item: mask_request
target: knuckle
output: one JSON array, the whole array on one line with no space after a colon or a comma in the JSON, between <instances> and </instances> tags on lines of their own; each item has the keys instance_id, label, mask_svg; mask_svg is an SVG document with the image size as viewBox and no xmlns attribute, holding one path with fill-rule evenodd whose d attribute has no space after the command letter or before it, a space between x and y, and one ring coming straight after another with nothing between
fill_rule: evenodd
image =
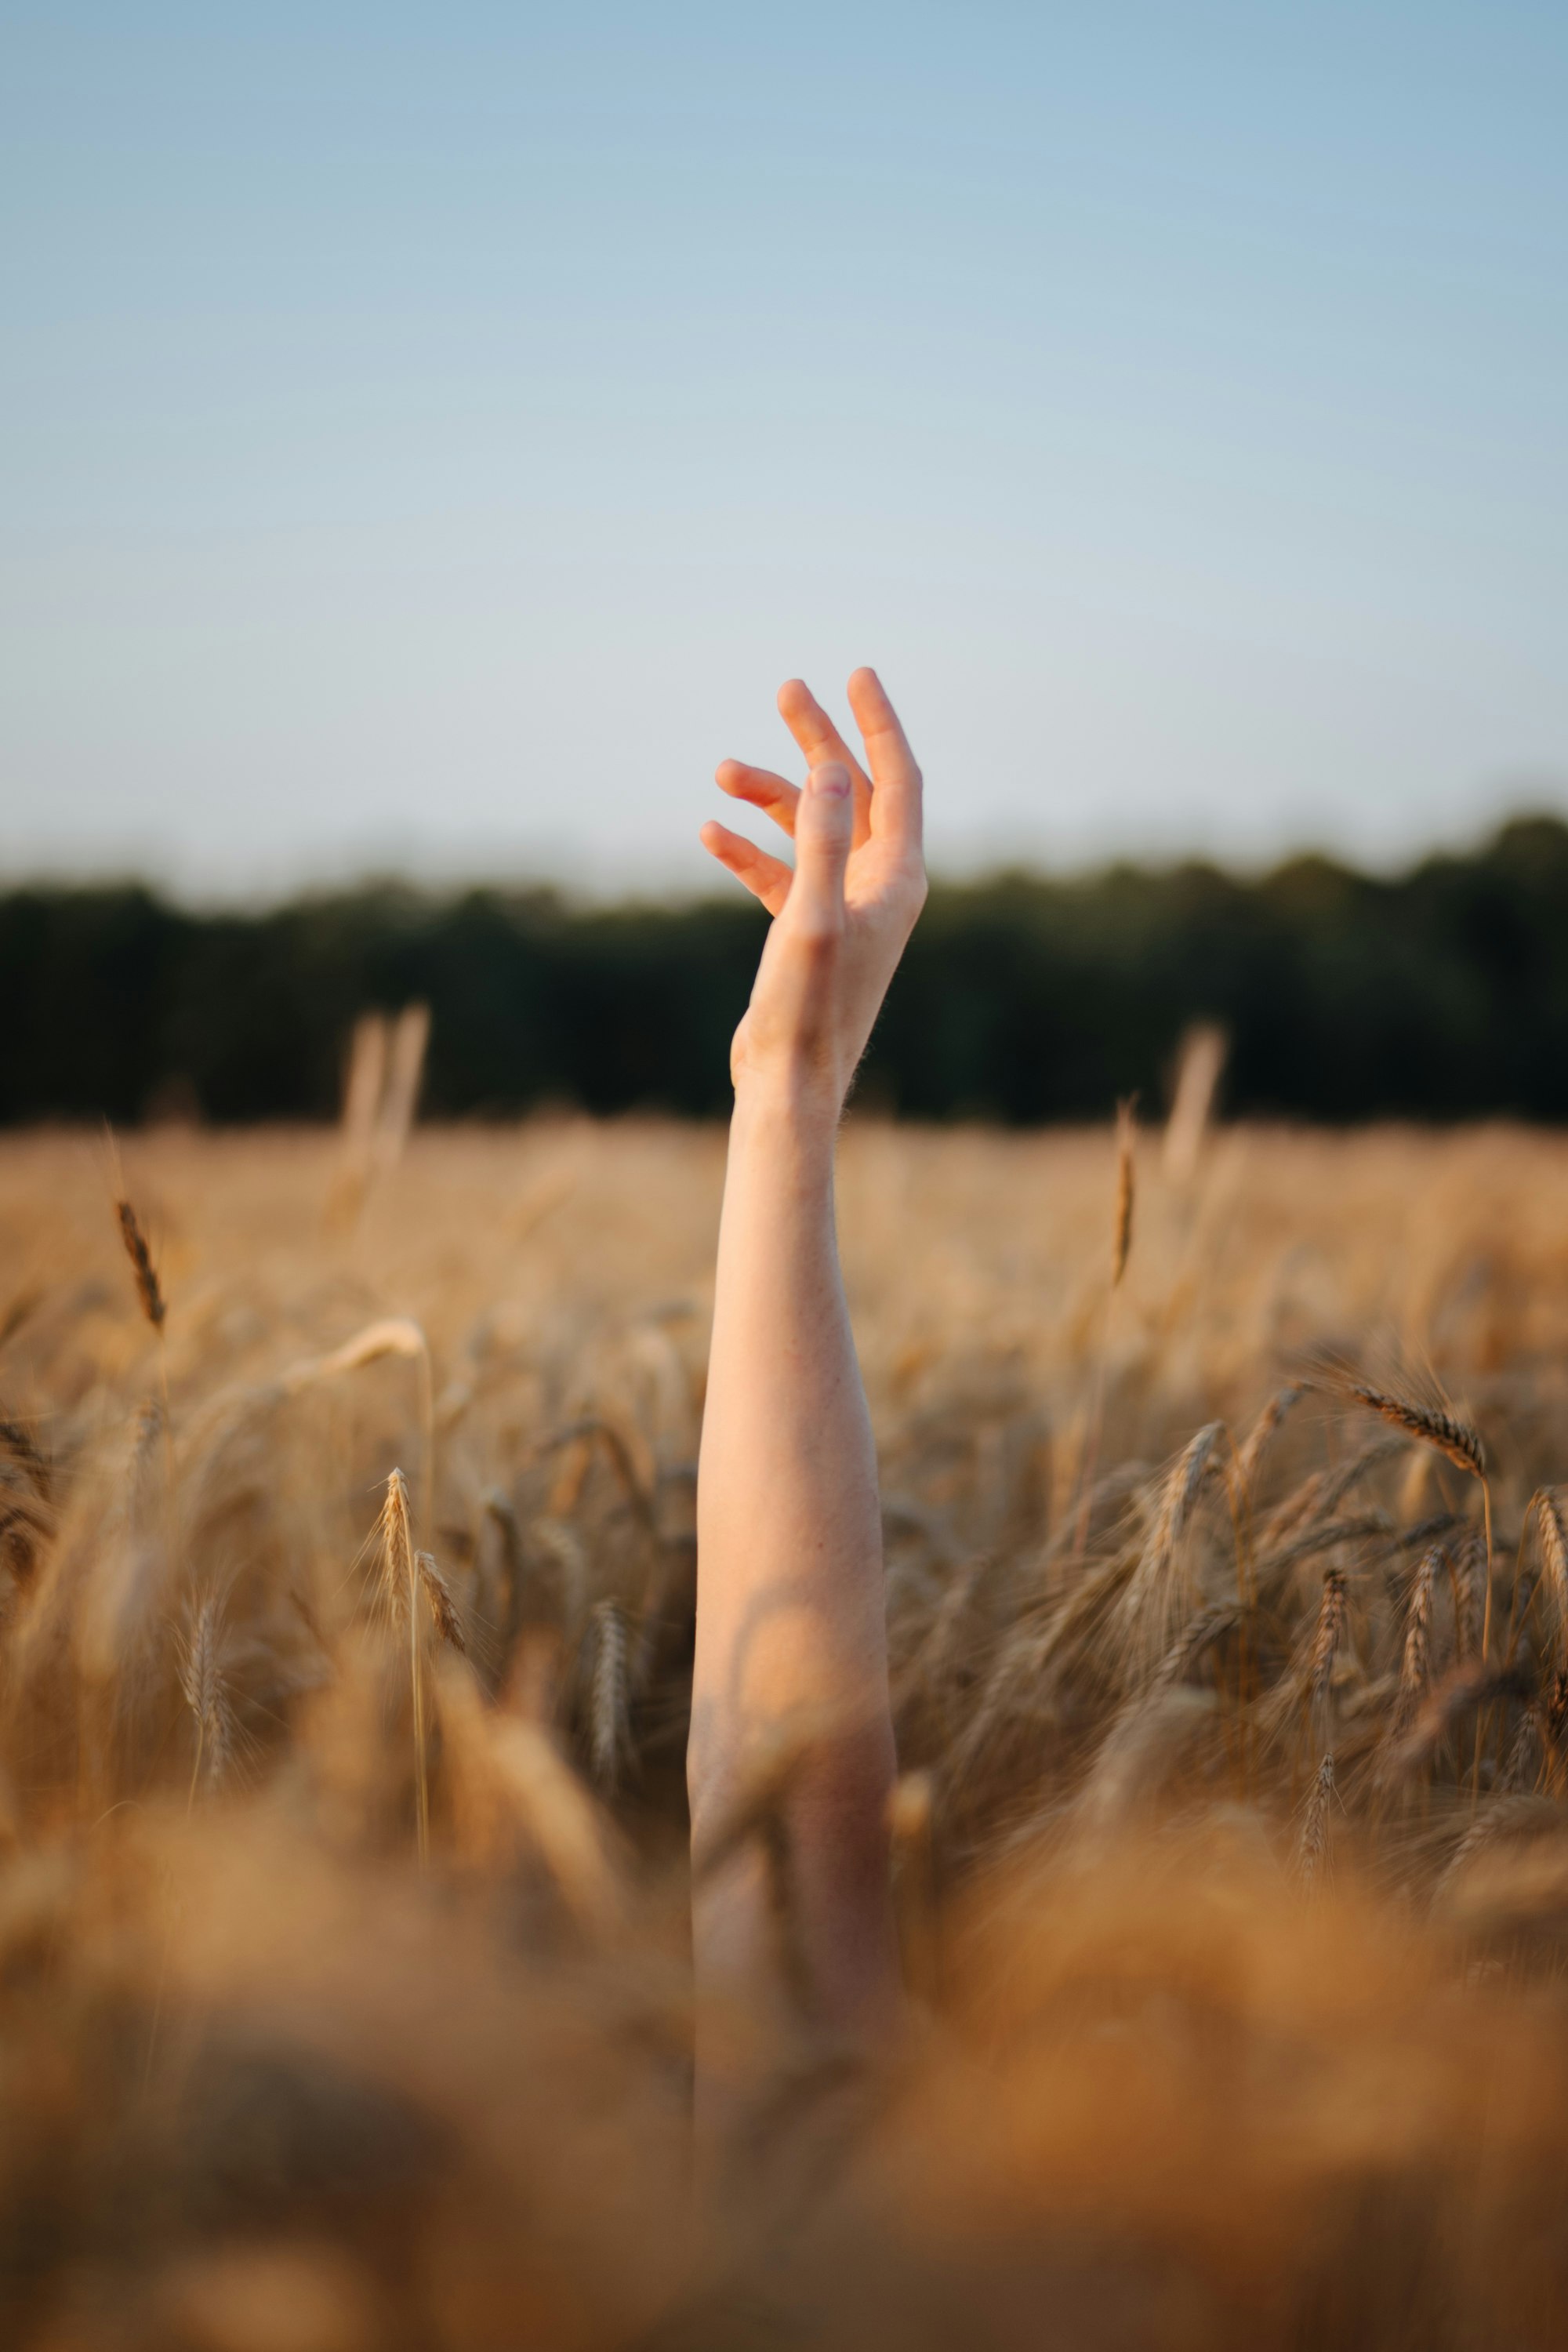
<instances>
[{"instance_id":1,"label":"knuckle","mask_svg":"<svg viewBox=\"0 0 1568 2352\"><path fill-rule=\"evenodd\" d=\"M791 935L796 943L816 951L834 949L842 938L845 926L845 911L842 902L832 898L805 899L804 894L793 910Z\"/></svg>"}]
</instances>

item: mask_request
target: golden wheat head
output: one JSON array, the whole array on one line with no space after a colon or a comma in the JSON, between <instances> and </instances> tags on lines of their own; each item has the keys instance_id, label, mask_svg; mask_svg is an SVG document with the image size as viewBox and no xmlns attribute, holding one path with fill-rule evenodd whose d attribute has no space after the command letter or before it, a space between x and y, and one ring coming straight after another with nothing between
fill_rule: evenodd
<instances>
[{"instance_id":1,"label":"golden wheat head","mask_svg":"<svg viewBox=\"0 0 1568 2352\"><path fill-rule=\"evenodd\" d=\"M130 1200L121 1196L115 1204L122 1242L132 1269L139 1302L146 1319L155 1330L162 1331L166 1313L166 1304L162 1292L157 1273L146 1238Z\"/></svg>"}]
</instances>

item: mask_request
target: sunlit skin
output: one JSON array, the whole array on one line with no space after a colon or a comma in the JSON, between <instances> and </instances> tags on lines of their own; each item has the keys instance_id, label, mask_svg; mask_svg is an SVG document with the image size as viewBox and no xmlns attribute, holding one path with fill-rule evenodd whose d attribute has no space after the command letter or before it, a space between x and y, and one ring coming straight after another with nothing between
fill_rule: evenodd
<instances>
[{"instance_id":1,"label":"sunlit skin","mask_svg":"<svg viewBox=\"0 0 1568 2352\"><path fill-rule=\"evenodd\" d=\"M888 1874L888 1806L894 1769L885 1635L880 1517L874 1447L838 1263L834 1212L834 1144L845 1100L888 986L925 898L920 772L892 707L872 670L858 670L847 688L865 756L858 760L802 681L784 686L777 705L806 762L805 784L731 759L716 771L720 789L763 812L795 840L794 869L717 821L703 827L702 842L774 917L731 1056L735 1095L719 1246L713 1331L698 1488L699 1594L689 1780L695 1855L731 1813L756 1756L799 1724L813 1727L807 1761L791 1785L787 1811L796 1948L817 2025L854 2039L877 2036L896 2015L898 1975ZM780 1963L762 1867L753 1854L729 1865L699 1889L694 1926L699 1990L766 2000ZM700 2099L715 2096L700 2058Z\"/></svg>"}]
</instances>

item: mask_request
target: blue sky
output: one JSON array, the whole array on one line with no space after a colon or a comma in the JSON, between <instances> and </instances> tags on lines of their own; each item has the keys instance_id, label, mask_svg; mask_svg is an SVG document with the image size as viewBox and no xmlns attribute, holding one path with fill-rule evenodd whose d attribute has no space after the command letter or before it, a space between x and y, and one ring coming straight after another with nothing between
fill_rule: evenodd
<instances>
[{"instance_id":1,"label":"blue sky","mask_svg":"<svg viewBox=\"0 0 1568 2352\"><path fill-rule=\"evenodd\" d=\"M435 877L549 869L599 887L702 885L696 835L721 755L786 759L773 689L797 670L830 697L868 658L903 705L930 778L934 852L948 866L1213 850L1249 862L1309 841L1384 861L1476 833L1510 805L1568 805L1568 12L1560 5L1032 6L82 6L0 12L0 861L6 871L142 869L195 892L268 892L374 866Z\"/></svg>"}]
</instances>

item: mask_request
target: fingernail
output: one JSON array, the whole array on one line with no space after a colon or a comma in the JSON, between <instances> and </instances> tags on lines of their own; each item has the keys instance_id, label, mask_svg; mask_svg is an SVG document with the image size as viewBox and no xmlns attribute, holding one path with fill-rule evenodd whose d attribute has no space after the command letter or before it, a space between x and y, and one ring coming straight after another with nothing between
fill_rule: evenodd
<instances>
[{"instance_id":1,"label":"fingernail","mask_svg":"<svg viewBox=\"0 0 1568 2352\"><path fill-rule=\"evenodd\" d=\"M814 794L825 797L846 797L850 792L850 779L847 770L840 763L833 762L810 770L809 783Z\"/></svg>"}]
</instances>

